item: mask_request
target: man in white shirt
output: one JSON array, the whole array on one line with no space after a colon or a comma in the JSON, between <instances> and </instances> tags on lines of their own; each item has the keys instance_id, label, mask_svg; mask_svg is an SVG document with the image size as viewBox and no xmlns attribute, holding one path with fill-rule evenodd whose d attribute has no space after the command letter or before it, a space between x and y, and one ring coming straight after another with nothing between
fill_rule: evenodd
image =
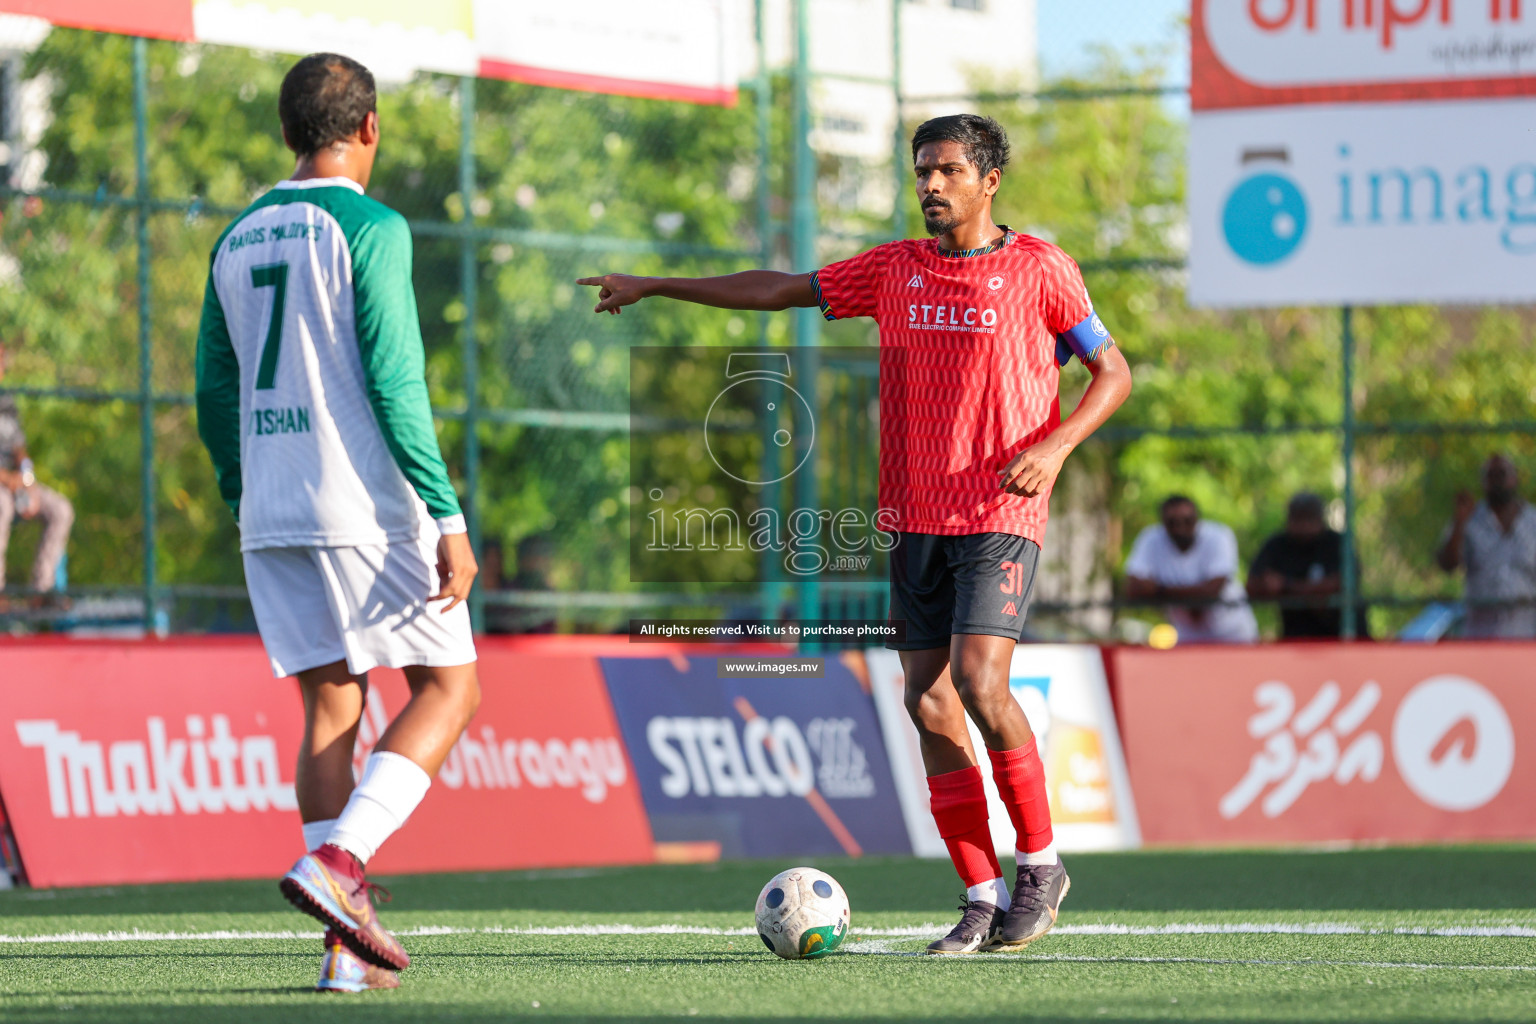
<instances>
[{"instance_id":1,"label":"man in white shirt","mask_svg":"<svg viewBox=\"0 0 1536 1024\"><path fill-rule=\"evenodd\" d=\"M1138 535L1126 564L1126 596L1134 600L1160 599L1166 601L1165 614L1178 633L1179 642L1254 642L1257 638L1257 624L1237 576L1239 564L1237 543L1232 530L1223 524L1201 520L1196 504L1188 497L1174 494L1161 505L1161 524L1147 527Z\"/></svg>"},{"instance_id":2,"label":"man in white shirt","mask_svg":"<svg viewBox=\"0 0 1536 1024\"><path fill-rule=\"evenodd\" d=\"M1518 473L1512 461L1504 455L1493 455L1482 469L1484 501L1476 502L1466 491L1457 495L1453 520L1445 529L1436 553L1438 565L1448 573L1465 565L1468 609L1463 635L1469 638L1530 638L1536 635L1536 511L1520 497Z\"/></svg>"}]
</instances>

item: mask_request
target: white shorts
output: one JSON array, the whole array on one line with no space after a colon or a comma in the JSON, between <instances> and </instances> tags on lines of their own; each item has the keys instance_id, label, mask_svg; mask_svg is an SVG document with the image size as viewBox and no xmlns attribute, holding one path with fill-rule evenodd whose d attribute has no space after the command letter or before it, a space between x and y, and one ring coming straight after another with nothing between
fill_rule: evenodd
<instances>
[{"instance_id":1,"label":"white shorts","mask_svg":"<svg viewBox=\"0 0 1536 1024\"><path fill-rule=\"evenodd\" d=\"M391 544L347 547L295 547L256 549L243 553L247 585L258 628L276 677L281 678L344 659L354 675L379 667L448 666L472 663L476 656L468 609L464 602L444 613L445 601L426 602L438 588L435 536Z\"/></svg>"}]
</instances>

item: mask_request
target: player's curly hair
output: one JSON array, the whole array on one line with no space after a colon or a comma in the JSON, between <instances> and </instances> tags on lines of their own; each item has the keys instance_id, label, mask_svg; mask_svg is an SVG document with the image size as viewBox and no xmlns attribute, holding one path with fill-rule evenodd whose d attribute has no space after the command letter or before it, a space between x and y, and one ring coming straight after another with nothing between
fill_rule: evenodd
<instances>
[{"instance_id":1,"label":"player's curly hair","mask_svg":"<svg viewBox=\"0 0 1536 1024\"><path fill-rule=\"evenodd\" d=\"M1005 168L1010 158L1010 147L1006 132L1002 125L992 118L973 114L959 114L932 118L919 125L912 138L912 152L914 163L921 146L934 142L953 141L961 144L970 162L977 168L978 176L985 176L992 170Z\"/></svg>"},{"instance_id":2,"label":"player's curly hair","mask_svg":"<svg viewBox=\"0 0 1536 1024\"><path fill-rule=\"evenodd\" d=\"M376 110L376 91L374 77L368 69L353 59L334 53L315 53L301 58L287 73L282 83L279 98L279 115L288 144L300 156L308 156L356 134L368 114Z\"/></svg>"}]
</instances>

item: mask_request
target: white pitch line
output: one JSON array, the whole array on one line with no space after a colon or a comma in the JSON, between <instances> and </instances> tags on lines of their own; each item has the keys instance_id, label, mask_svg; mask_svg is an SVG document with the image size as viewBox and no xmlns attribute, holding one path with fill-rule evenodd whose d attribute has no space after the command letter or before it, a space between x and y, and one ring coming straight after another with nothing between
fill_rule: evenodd
<instances>
[{"instance_id":1,"label":"white pitch line","mask_svg":"<svg viewBox=\"0 0 1536 1024\"><path fill-rule=\"evenodd\" d=\"M999 951L982 953L967 957L949 957L976 963L998 958L1045 962L1105 964L1180 964L1236 966L1278 966L1283 967L1330 966L1375 969L1451 970L1536 972L1536 965L1471 965L1305 959L1163 957L1113 956L1086 956ZM923 951L902 951L892 949L894 938L852 942L842 948L842 952L852 955L876 955L906 957L927 957Z\"/></svg>"},{"instance_id":2,"label":"white pitch line","mask_svg":"<svg viewBox=\"0 0 1536 1024\"><path fill-rule=\"evenodd\" d=\"M1377 927L1342 923L1179 923L1162 925L1074 924L1056 926L1053 936L1144 936L1212 935L1397 936L1497 938L1536 938L1536 927L1518 926ZM659 935L752 936L755 928L724 928L678 924L643 925L623 924L588 924L559 926L489 926L485 927L423 926L396 931L402 937L465 935L583 936L589 937ZM230 941L276 939L308 939L320 936L319 931L153 931L137 929L129 931L81 932L28 935L0 934L0 944L97 943L167 941ZM856 928L853 934L879 939L923 938L942 934L947 926L935 922L916 926L884 928Z\"/></svg>"}]
</instances>

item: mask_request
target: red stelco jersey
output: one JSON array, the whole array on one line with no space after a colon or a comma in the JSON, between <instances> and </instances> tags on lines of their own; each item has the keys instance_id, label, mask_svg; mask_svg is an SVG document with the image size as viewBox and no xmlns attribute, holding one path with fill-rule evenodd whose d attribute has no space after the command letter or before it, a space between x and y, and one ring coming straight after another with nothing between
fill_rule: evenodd
<instances>
[{"instance_id":1,"label":"red stelco jersey","mask_svg":"<svg viewBox=\"0 0 1536 1024\"><path fill-rule=\"evenodd\" d=\"M1011 233L1001 248L976 255L947 254L933 239L894 241L821 269L813 279L826 318L873 317L878 322L880 342L880 443L879 502L893 531L953 535L1000 532L1042 542L1048 517L1049 490L1033 498L1007 494L1000 489L998 474L1017 453L1047 436L1060 423L1058 346L1087 327L1107 338L1094 313L1078 266L1055 245L1031 236Z\"/></svg>"}]
</instances>

